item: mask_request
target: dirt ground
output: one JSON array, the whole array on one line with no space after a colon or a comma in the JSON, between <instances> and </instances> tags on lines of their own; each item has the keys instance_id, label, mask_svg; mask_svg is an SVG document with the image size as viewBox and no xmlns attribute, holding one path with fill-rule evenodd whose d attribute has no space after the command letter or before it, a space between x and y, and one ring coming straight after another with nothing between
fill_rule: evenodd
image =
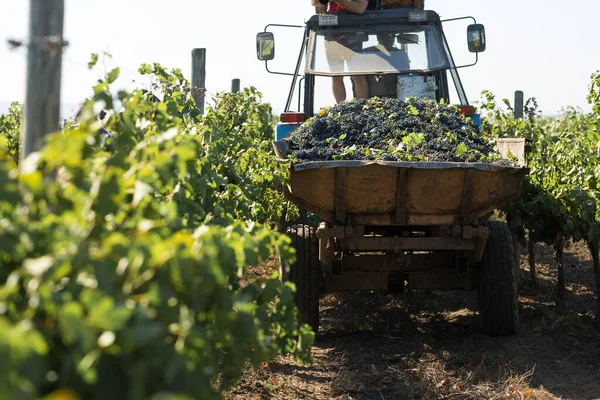
<instances>
[{"instance_id":1,"label":"dirt ground","mask_svg":"<svg viewBox=\"0 0 600 400\"><path fill-rule=\"evenodd\" d=\"M521 328L518 335L506 338L489 338L479 332L475 291L461 292L413 292L411 296L349 293L325 296L321 301L322 330L313 349L314 363L304 367L288 357L281 357L256 369L248 370L239 385L227 394L226 400L301 399L372 400L423 399L563 399L585 400L600 399L600 323L594 318L595 302L595 286L589 253L584 245L576 243L565 252L567 285L566 304L560 308L554 305L555 270L553 266L551 248L537 246L538 272L538 286L529 285L527 256L522 254L520 296Z\"/></svg>"}]
</instances>

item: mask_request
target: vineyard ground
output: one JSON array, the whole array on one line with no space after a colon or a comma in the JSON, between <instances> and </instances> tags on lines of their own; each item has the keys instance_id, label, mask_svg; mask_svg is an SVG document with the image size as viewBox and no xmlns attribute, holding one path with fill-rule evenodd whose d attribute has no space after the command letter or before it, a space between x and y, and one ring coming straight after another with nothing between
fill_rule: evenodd
<instances>
[{"instance_id":1,"label":"vineyard ground","mask_svg":"<svg viewBox=\"0 0 600 400\"><path fill-rule=\"evenodd\" d=\"M552 250L546 246L538 246L537 251L539 285L533 288L528 283L527 255L521 257L520 303L522 328L516 337L490 339L478 332L478 316L476 312L476 292L415 292L408 298L403 295L353 294L329 295L321 300L322 333L313 347L314 364L303 367L287 357L281 357L246 372L239 384L226 395L226 400L301 399L377 400L420 399L567 399L585 400L600 399L600 324L594 319L595 289L590 258L585 245L576 242L565 254L567 269L567 294L564 308L553 305L553 291L556 273L552 265ZM252 270L254 277L268 276L275 263L271 261Z\"/></svg>"}]
</instances>

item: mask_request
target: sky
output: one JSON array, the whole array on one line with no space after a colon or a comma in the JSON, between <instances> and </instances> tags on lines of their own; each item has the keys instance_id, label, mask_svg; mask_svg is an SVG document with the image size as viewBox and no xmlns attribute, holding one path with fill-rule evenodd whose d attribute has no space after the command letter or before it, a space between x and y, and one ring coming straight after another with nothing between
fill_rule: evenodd
<instances>
[{"instance_id":1,"label":"sky","mask_svg":"<svg viewBox=\"0 0 600 400\"><path fill-rule=\"evenodd\" d=\"M239 78L243 87L256 86L277 112L285 106L291 77L268 74L263 63L257 60L255 37L269 23L301 25L315 12L309 0L287 0L275 2L260 2L245 0L214 1L204 0L105 0L101 2L86 0L65 0L65 38L69 43L63 55L62 98L62 115L69 115L82 100L91 94L91 86L104 71L118 65L123 73L116 86L125 89L144 85L148 82L135 72L141 63L158 62L169 68L180 68L189 79L191 72L191 51L195 48L207 48L207 89L210 97L220 91L229 90L232 78ZM536 97L544 114L554 114L566 106L577 106L587 110L586 94L591 74L600 68L600 45L597 28L600 3L596 0L579 0L576 8L558 0L425 0L425 8L437 11L442 18L473 16L487 28L487 51L481 54L477 66L459 70L469 99L472 103L479 99L482 90L490 90L499 98L514 98L514 90L524 90L526 98ZM10 50L5 41L10 38L26 40L28 34L29 0L0 0L0 112L4 112L10 101L24 101L26 82L26 53L24 49ZM276 58L271 68L289 72L295 64L301 38L301 29L273 29L276 40ZM472 56L466 50L466 22L448 22L445 28L457 63L468 62ZM317 82L319 102L333 104L328 77ZM89 71L87 65L91 52L112 54L112 59L103 59L97 71Z\"/></svg>"}]
</instances>

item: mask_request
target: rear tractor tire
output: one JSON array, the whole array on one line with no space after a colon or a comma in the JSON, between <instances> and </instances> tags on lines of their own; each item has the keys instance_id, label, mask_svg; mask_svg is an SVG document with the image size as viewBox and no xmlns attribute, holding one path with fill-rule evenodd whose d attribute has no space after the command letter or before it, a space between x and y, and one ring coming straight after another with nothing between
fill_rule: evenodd
<instances>
[{"instance_id":1,"label":"rear tractor tire","mask_svg":"<svg viewBox=\"0 0 600 400\"><path fill-rule=\"evenodd\" d=\"M294 283L296 287L296 303L298 311L299 322L309 324L315 333L318 333L319 325L319 309L320 287L323 280L321 265L319 258L319 241L317 236L313 227L300 224L289 227L286 232L292 241L292 245L296 251L296 262L291 265L284 260L281 262L282 267L281 276L283 281L289 281Z\"/></svg>"},{"instance_id":2,"label":"rear tractor tire","mask_svg":"<svg viewBox=\"0 0 600 400\"><path fill-rule=\"evenodd\" d=\"M479 274L480 278L478 295L481 326L484 334L494 337L513 335L517 333L519 323L518 296L518 267L515 262L513 240L508 224L497 221L490 221L486 224L490 230L483 257L479 267Z\"/></svg>"}]
</instances>

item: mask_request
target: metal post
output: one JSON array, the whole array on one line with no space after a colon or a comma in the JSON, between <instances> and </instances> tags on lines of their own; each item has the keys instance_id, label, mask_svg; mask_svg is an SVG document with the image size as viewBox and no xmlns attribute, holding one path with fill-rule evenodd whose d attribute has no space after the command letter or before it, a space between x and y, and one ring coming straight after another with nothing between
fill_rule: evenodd
<instances>
[{"instance_id":1,"label":"metal post","mask_svg":"<svg viewBox=\"0 0 600 400\"><path fill-rule=\"evenodd\" d=\"M514 118L517 119L522 119L524 116L524 92L522 91L516 91L515 93L514 110Z\"/></svg>"},{"instance_id":2,"label":"metal post","mask_svg":"<svg viewBox=\"0 0 600 400\"><path fill-rule=\"evenodd\" d=\"M231 92L236 93L240 91L240 79L233 79L232 82L231 88Z\"/></svg>"},{"instance_id":3,"label":"metal post","mask_svg":"<svg viewBox=\"0 0 600 400\"><path fill-rule=\"evenodd\" d=\"M197 107L202 115L204 113L205 97L206 88L205 87L206 65L206 48L192 49L192 78L191 82L192 88L192 94Z\"/></svg>"},{"instance_id":4,"label":"metal post","mask_svg":"<svg viewBox=\"0 0 600 400\"><path fill-rule=\"evenodd\" d=\"M60 112L62 52L66 44L63 39L64 5L64 0L30 0L30 19L27 70L27 83L24 113L24 131L22 142L21 160L25 159L30 153L40 150L43 146L45 136L60 129Z\"/></svg>"}]
</instances>

